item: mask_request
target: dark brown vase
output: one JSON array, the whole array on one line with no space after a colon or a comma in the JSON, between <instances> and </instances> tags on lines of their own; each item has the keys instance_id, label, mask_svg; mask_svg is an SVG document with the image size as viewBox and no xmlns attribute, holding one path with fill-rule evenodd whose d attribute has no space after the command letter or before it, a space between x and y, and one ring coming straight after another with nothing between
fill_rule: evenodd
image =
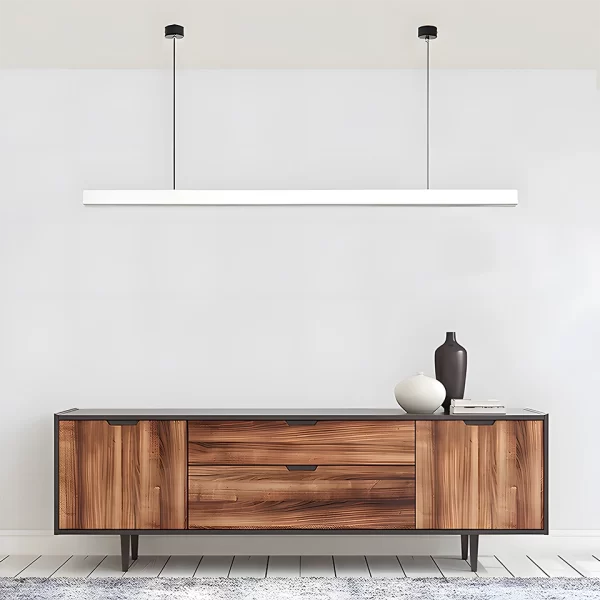
<instances>
[{"instance_id":1,"label":"dark brown vase","mask_svg":"<svg viewBox=\"0 0 600 600\"><path fill-rule=\"evenodd\" d=\"M444 410L447 414L449 411L451 399L463 399L466 381L467 361L467 350L457 342L455 332L446 332L446 341L435 352L435 367L436 379L442 383L446 390L446 396L443 404Z\"/></svg>"}]
</instances>

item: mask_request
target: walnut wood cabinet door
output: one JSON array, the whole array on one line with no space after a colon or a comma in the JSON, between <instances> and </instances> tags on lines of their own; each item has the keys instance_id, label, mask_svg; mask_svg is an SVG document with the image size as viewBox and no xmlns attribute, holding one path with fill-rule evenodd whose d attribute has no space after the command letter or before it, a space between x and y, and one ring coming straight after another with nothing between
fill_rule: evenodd
<instances>
[{"instance_id":1,"label":"walnut wood cabinet door","mask_svg":"<svg viewBox=\"0 0 600 600\"><path fill-rule=\"evenodd\" d=\"M58 529L184 529L187 525L187 430L185 421L142 421L129 425L111 425L107 421L59 420L58 425Z\"/></svg>"},{"instance_id":2,"label":"walnut wood cabinet door","mask_svg":"<svg viewBox=\"0 0 600 600\"><path fill-rule=\"evenodd\" d=\"M418 421L416 426L416 529L544 529L544 523L544 463L544 421L497 421L490 425L468 425L462 421Z\"/></svg>"}]
</instances>

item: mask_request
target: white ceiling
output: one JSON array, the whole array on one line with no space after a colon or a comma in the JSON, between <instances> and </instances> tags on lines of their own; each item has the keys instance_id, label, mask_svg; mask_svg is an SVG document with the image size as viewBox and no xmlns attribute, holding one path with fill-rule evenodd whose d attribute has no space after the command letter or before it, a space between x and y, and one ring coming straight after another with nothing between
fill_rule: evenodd
<instances>
[{"instance_id":1,"label":"white ceiling","mask_svg":"<svg viewBox=\"0 0 600 600\"><path fill-rule=\"evenodd\" d=\"M416 38L417 27L425 23L439 26L439 39L432 44L432 66L439 68L524 68L597 69L600 65L600 0L0 0L0 68L146 68L169 67L171 59L171 45L163 37L165 25L174 22L185 25L186 38L178 43L178 64L183 67L220 68L416 68L424 65L424 43Z\"/></svg>"}]
</instances>

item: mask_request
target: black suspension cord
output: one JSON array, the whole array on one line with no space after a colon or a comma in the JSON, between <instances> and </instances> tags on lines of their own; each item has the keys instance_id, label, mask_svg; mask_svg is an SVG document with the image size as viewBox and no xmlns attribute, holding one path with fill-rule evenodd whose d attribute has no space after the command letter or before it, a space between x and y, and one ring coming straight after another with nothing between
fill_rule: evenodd
<instances>
[{"instance_id":1,"label":"black suspension cord","mask_svg":"<svg viewBox=\"0 0 600 600\"><path fill-rule=\"evenodd\" d=\"M176 188L176 40L174 36L173 41L173 129L172 134L173 138L172 142L173 148L172 147L173 161L173 190L177 189Z\"/></svg>"},{"instance_id":2,"label":"black suspension cord","mask_svg":"<svg viewBox=\"0 0 600 600\"><path fill-rule=\"evenodd\" d=\"M429 38L426 39L427 49L427 89L426 96L427 94L426 123L426 189L430 190L430 53Z\"/></svg>"}]
</instances>

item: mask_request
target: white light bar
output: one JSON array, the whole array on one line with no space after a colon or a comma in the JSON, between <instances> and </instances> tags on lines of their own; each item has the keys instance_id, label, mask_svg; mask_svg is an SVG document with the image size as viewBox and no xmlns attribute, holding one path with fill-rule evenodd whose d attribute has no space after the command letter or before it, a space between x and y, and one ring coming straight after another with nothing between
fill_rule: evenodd
<instances>
[{"instance_id":1,"label":"white light bar","mask_svg":"<svg viewBox=\"0 0 600 600\"><path fill-rule=\"evenodd\" d=\"M513 207L518 205L518 190L354 190L83 190L83 205L201 205L224 206L267 205L358 205L403 206L498 206Z\"/></svg>"}]
</instances>

